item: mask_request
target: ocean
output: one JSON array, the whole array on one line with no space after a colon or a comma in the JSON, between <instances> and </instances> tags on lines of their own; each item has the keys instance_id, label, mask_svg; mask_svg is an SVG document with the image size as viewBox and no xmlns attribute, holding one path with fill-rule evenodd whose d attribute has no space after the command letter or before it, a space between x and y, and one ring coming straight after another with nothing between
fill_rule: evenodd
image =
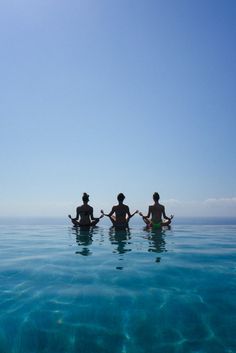
<instances>
[{"instance_id":1,"label":"ocean","mask_svg":"<svg viewBox=\"0 0 236 353\"><path fill-rule=\"evenodd\" d=\"M1 258L0 275L0 353L57 353L61 352L86 353L147 353L190 353L236 353L236 347L236 250L236 218L174 219L171 229L155 231L146 230L142 224L133 222L128 231L116 231L104 222L91 230L81 230L73 228L67 219L0 219L0 254Z\"/></svg>"}]
</instances>

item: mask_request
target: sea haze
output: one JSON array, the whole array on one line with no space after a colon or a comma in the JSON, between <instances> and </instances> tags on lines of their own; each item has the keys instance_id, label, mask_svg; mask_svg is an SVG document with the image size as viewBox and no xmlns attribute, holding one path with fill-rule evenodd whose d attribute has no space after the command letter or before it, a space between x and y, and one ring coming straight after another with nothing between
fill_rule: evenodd
<instances>
[{"instance_id":1,"label":"sea haze","mask_svg":"<svg viewBox=\"0 0 236 353\"><path fill-rule=\"evenodd\" d=\"M0 217L0 225L67 225L71 224L69 219L65 215L64 219L63 217ZM176 225L236 225L236 217L174 217L172 224L172 228ZM140 225L140 226L144 225L142 219L138 217L134 217L130 222L130 226L135 225ZM104 217L97 226L107 225L111 225L110 220Z\"/></svg>"}]
</instances>

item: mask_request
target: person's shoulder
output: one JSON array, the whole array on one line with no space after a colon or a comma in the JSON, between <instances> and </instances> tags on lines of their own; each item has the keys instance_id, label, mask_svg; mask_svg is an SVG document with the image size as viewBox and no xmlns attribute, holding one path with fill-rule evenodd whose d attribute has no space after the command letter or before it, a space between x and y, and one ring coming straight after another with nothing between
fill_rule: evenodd
<instances>
[{"instance_id":1,"label":"person's shoulder","mask_svg":"<svg viewBox=\"0 0 236 353\"><path fill-rule=\"evenodd\" d=\"M112 212L116 212L117 208L118 210L119 205L113 205L112 208Z\"/></svg>"},{"instance_id":2,"label":"person's shoulder","mask_svg":"<svg viewBox=\"0 0 236 353\"><path fill-rule=\"evenodd\" d=\"M165 207L164 205L160 204L159 203L159 207L162 209L166 208Z\"/></svg>"}]
</instances>

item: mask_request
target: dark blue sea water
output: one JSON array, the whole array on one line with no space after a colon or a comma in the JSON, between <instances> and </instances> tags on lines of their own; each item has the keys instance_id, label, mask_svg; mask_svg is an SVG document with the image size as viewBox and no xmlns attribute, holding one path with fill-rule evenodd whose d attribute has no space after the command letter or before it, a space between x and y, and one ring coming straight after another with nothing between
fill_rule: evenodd
<instances>
[{"instance_id":1,"label":"dark blue sea water","mask_svg":"<svg viewBox=\"0 0 236 353\"><path fill-rule=\"evenodd\" d=\"M233 222L213 224L209 221L204 224L177 220L173 224L172 229L156 232L146 231L141 224L132 224L130 231L116 232L104 223L90 231L78 231L66 223L41 221L8 222L3 220L0 226L0 353L57 353L61 352L86 353L147 353L180 353L184 352L205 353L236 353L236 241L236 226Z\"/></svg>"}]
</instances>

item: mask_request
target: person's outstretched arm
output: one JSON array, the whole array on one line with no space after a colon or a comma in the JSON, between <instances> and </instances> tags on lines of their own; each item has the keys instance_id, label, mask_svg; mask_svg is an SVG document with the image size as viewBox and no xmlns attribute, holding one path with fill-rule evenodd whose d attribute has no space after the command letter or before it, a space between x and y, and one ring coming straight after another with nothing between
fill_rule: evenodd
<instances>
[{"instance_id":1,"label":"person's outstretched arm","mask_svg":"<svg viewBox=\"0 0 236 353\"><path fill-rule=\"evenodd\" d=\"M95 220L100 219L103 217L104 217L104 213L100 212L103 214L101 216L97 218L96 217L95 218L93 214L93 210L92 208L91 216L91 220Z\"/></svg>"},{"instance_id":2,"label":"person's outstretched arm","mask_svg":"<svg viewBox=\"0 0 236 353\"><path fill-rule=\"evenodd\" d=\"M169 218L166 214L165 211L165 207L163 206L162 214L164 219L167 219L168 221L172 221L170 220L174 217L173 216L172 214Z\"/></svg>"},{"instance_id":3,"label":"person's outstretched arm","mask_svg":"<svg viewBox=\"0 0 236 353\"><path fill-rule=\"evenodd\" d=\"M105 214L103 210L101 210L102 216L104 216L111 217L114 213L115 211L113 206L112 209L110 213L109 214Z\"/></svg>"},{"instance_id":4,"label":"person's outstretched arm","mask_svg":"<svg viewBox=\"0 0 236 353\"><path fill-rule=\"evenodd\" d=\"M90 217L92 222L91 223L92 226L95 226L99 221L103 216L104 218L104 214L103 214L99 217L94 217L93 212L93 208L90 214Z\"/></svg>"},{"instance_id":5,"label":"person's outstretched arm","mask_svg":"<svg viewBox=\"0 0 236 353\"><path fill-rule=\"evenodd\" d=\"M77 222L78 224L77 220L78 221L80 215L79 208L80 207L77 207L76 212L76 217L74 218L73 219L71 215L68 215L68 216L72 221L73 222Z\"/></svg>"},{"instance_id":6,"label":"person's outstretched arm","mask_svg":"<svg viewBox=\"0 0 236 353\"><path fill-rule=\"evenodd\" d=\"M80 212L79 211L79 207L77 207L76 212L76 217L73 219L77 221L79 218Z\"/></svg>"},{"instance_id":7,"label":"person's outstretched arm","mask_svg":"<svg viewBox=\"0 0 236 353\"><path fill-rule=\"evenodd\" d=\"M133 213L131 214L129 209L129 207L127 211L128 217L129 220L131 218L140 211L137 210Z\"/></svg>"},{"instance_id":8,"label":"person's outstretched arm","mask_svg":"<svg viewBox=\"0 0 236 353\"><path fill-rule=\"evenodd\" d=\"M145 219L148 219L150 216L151 214L150 205L148 209L148 213L145 217L142 212L139 212L139 215Z\"/></svg>"}]
</instances>

